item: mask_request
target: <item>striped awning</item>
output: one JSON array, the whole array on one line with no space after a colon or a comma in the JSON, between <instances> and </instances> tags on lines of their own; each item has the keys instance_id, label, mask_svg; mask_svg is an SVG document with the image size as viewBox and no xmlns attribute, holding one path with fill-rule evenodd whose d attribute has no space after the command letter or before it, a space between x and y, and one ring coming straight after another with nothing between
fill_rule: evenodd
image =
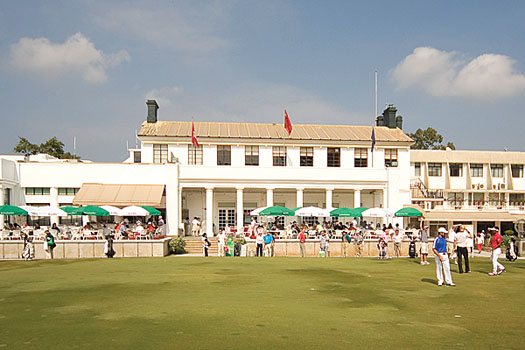
<instances>
[{"instance_id":1,"label":"striped awning","mask_svg":"<svg viewBox=\"0 0 525 350\"><path fill-rule=\"evenodd\" d=\"M164 185L126 184L111 184L89 183L83 184L73 200L73 204L78 205L94 205L129 206L133 205L140 206L144 206L159 207L161 203L162 197L164 190Z\"/></svg>"}]
</instances>

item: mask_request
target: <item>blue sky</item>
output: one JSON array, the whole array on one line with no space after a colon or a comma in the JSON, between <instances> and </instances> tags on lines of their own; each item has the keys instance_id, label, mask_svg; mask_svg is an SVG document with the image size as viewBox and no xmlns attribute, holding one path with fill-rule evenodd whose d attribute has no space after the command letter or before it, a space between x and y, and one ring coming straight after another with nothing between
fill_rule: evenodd
<instances>
[{"instance_id":1,"label":"blue sky","mask_svg":"<svg viewBox=\"0 0 525 350\"><path fill-rule=\"evenodd\" d=\"M525 5L518 1L234 1L19 1L3 1L0 5L0 83L1 123L0 154L10 154L20 135L37 144L57 135L71 152L75 136L77 140L77 154L90 160L120 162L127 156L126 143L135 146L134 134L146 116L146 98L156 98L160 105L159 120L233 121L282 123L285 106L293 123L314 123L371 125L374 119L374 70L379 74L379 112L390 102L404 118L404 131L409 132L432 126L461 149L525 150L522 134L523 107L521 102L525 94L525 47L523 43Z\"/></svg>"}]
</instances>

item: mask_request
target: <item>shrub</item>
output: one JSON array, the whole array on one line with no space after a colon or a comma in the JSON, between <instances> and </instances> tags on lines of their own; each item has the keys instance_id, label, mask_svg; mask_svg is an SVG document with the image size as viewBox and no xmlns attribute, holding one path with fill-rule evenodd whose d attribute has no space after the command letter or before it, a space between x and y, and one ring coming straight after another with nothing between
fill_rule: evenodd
<instances>
[{"instance_id":1,"label":"shrub","mask_svg":"<svg viewBox=\"0 0 525 350\"><path fill-rule=\"evenodd\" d=\"M172 238L169 242L169 246L171 250L174 254L183 254L187 252L185 250L186 242L183 238L179 237L175 238Z\"/></svg>"},{"instance_id":2,"label":"shrub","mask_svg":"<svg viewBox=\"0 0 525 350\"><path fill-rule=\"evenodd\" d=\"M505 230L504 233L504 235L512 236L516 234L515 233L514 230L508 229L510 230Z\"/></svg>"}]
</instances>

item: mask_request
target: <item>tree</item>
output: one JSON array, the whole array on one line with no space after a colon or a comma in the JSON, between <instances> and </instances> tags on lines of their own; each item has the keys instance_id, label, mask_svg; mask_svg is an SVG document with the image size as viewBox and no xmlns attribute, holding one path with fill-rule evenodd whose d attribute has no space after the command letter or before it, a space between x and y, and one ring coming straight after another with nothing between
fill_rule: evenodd
<instances>
[{"instance_id":1,"label":"tree","mask_svg":"<svg viewBox=\"0 0 525 350\"><path fill-rule=\"evenodd\" d=\"M80 157L64 151L64 143L54 137L45 142L38 145L30 143L28 140L22 137L19 137L19 143L13 148L14 152L18 153L22 153L25 155L30 155L40 153L45 153L60 159L79 159Z\"/></svg>"},{"instance_id":2,"label":"tree","mask_svg":"<svg viewBox=\"0 0 525 350\"><path fill-rule=\"evenodd\" d=\"M444 150L448 147L455 150L455 145L451 142L449 142L445 145L442 144L443 140L443 136L434 129L429 127L425 130L417 129L415 133L409 133L408 136L412 138L415 142L411 147L412 149L431 150Z\"/></svg>"}]
</instances>

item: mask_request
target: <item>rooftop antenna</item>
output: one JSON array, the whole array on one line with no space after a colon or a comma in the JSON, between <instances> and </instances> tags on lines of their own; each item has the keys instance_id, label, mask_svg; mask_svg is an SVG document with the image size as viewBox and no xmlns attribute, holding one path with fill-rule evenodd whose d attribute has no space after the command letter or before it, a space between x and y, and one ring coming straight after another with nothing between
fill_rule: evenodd
<instances>
[{"instance_id":1,"label":"rooftop antenna","mask_svg":"<svg viewBox=\"0 0 525 350\"><path fill-rule=\"evenodd\" d=\"M129 150L129 142L130 141L126 140L126 150Z\"/></svg>"},{"instance_id":2,"label":"rooftop antenna","mask_svg":"<svg viewBox=\"0 0 525 350\"><path fill-rule=\"evenodd\" d=\"M73 143L73 155L76 156L76 136L74 136Z\"/></svg>"},{"instance_id":3,"label":"rooftop antenna","mask_svg":"<svg viewBox=\"0 0 525 350\"><path fill-rule=\"evenodd\" d=\"M378 114L378 101L377 103L378 97L378 74L377 69L374 73L375 83L374 88L375 86L374 104L375 109L374 120L377 118Z\"/></svg>"},{"instance_id":4,"label":"rooftop antenna","mask_svg":"<svg viewBox=\"0 0 525 350\"><path fill-rule=\"evenodd\" d=\"M135 129L135 149L138 149L138 140L137 129Z\"/></svg>"}]
</instances>

